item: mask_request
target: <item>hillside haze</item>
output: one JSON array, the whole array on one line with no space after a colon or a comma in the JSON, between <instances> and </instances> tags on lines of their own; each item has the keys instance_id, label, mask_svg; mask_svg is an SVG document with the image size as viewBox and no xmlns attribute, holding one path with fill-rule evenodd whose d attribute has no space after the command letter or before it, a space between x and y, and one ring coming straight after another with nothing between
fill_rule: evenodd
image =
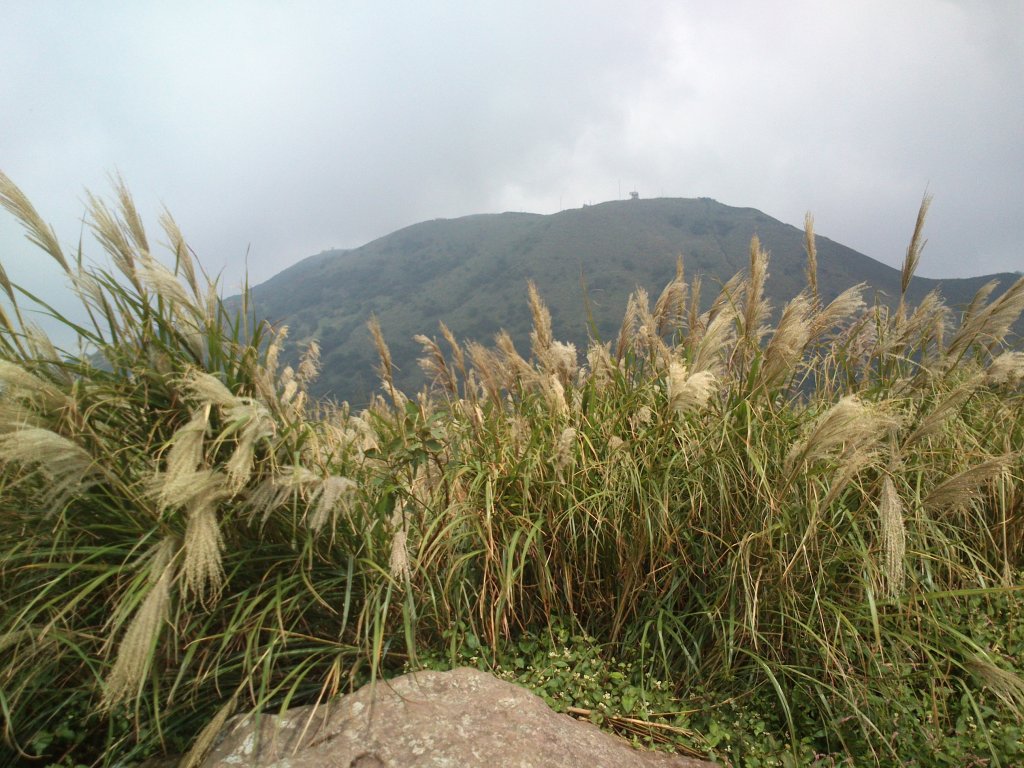
<instances>
[{"instance_id":1,"label":"hillside haze","mask_svg":"<svg viewBox=\"0 0 1024 768\"><path fill-rule=\"evenodd\" d=\"M677 257L682 255L688 281L700 275L705 305L716 295L721 284L748 266L750 239L756 234L771 255L767 293L776 310L805 287L806 256L803 231L751 208L730 207L707 198L614 201L548 215L513 213L477 215L418 223L351 250L325 252L302 261L251 290L255 313L276 326L288 325L292 352L313 338L321 344L323 369L313 394L362 405L379 385L374 369L378 359L365 324L372 313L378 316L396 368L396 383L409 394L424 383L416 360L422 352L413 335L438 336L438 321L444 321L460 341L472 339L489 345L498 329L509 330L520 352L528 357L530 321L526 283L532 278L551 311L555 336L584 350L589 336L584 284L597 332L603 341L615 337L630 293L640 285L655 297L675 273ZM869 283L866 299L890 303L899 296L899 271L820 235L817 239L819 289L825 302L856 283ZM1001 282L996 295L1014 282L1014 274L1004 274L964 279L935 280L915 277L909 291L913 304L937 286L951 308L964 307L979 288L993 278Z\"/></svg>"}]
</instances>

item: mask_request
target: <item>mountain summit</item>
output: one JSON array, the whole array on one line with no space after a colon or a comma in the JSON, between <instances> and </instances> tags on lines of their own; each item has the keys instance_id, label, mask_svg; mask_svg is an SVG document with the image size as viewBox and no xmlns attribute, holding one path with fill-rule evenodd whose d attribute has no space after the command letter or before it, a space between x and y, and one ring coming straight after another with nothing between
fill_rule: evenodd
<instances>
[{"instance_id":1,"label":"mountain summit","mask_svg":"<svg viewBox=\"0 0 1024 768\"><path fill-rule=\"evenodd\" d=\"M458 339L490 343L498 329L508 330L522 353L528 353L530 321L526 283L532 279L551 311L555 338L574 342L581 350L594 330L603 341L615 336L629 295L639 285L655 296L674 275L678 256L682 256L688 280L700 276L708 300L718 293L720 285L749 265L750 239L756 235L771 254L766 294L777 309L805 287L806 256L803 231L751 208L734 208L709 199L660 199L609 202L549 215L514 213L475 215L450 220L440 219L412 225L352 250L325 252L304 260L252 289L253 309L276 326L289 325L292 346L315 339L321 344L323 369L313 393L358 404L366 402L376 387L376 354L365 324L372 313L378 317L396 367L396 383L409 394L422 384L415 334L435 335L442 320ZM861 281L871 286L865 298L890 303L899 297L900 271L820 235L816 239L820 296L825 302ZM966 305L981 286L995 278L1005 290L1015 277L1005 274L963 279L937 280L915 277L908 292L913 303L937 287L953 309Z\"/></svg>"}]
</instances>

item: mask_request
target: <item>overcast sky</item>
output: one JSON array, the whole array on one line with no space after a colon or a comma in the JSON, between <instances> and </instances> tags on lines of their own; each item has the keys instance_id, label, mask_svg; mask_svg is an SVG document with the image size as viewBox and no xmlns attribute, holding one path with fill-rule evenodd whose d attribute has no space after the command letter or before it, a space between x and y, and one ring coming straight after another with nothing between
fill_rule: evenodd
<instances>
[{"instance_id":1,"label":"overcast sky","mask_svg":"<svg viewBox=\"0 0 1024 768\"><path fill-rule=\"evenodd\" d=\"M120 170L155 232L157 213L167 205L207 269L222 274L228 292L239 285L246 263L254 284L309 255L334 247L353 247L423 219L512 210L546 213L628 196L712 197L729 205L754 207L797 227L810 209L818 232L896 267L902 259L923 192L935 195L920 274L945 278L1024 269L1024 4L1017 0L932 0L603 2L138 2L0 0L0 168L21 186L66 243L77 244L85 189L108 193L108 173ZM0 257L14 280L50 296L56 279L5 212L0 211Z\"/></svg>"}]
</instances>

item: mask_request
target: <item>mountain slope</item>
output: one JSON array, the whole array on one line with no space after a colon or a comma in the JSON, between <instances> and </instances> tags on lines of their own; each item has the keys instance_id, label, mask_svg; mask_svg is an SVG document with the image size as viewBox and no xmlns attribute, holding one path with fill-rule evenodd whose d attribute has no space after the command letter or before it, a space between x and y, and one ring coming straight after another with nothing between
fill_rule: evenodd
<instances>
[{"instance_id":1,"label":"mountain slope","mask_svg":"<svg viewBox=\"0 0 1024 768\"><path fill-rule=\"evenodd\" d=\"M655 296L674 274L677 256L682 255L688 279L701 275L706 301L716 295L720 284L747 267L750 239L755 233L772 255L766 292L778 308L804 287L804 232L750 208L733 208L707 198L616 201L548 215L508 213L423 222L395 232L354 250L326 252L305 260L252 289L255 311L276 325L288 324L293 344L315 338L321 343L324 368L314 393L361 404L376 387L376 356L365 325L372 312L378 316L398 371L395 380L408 393L423 383L416 361L420 351L413 334L437 335L438 321L444 321L460 340L474 339L488 344L501 327L510 332L521 352L528 353L529 316L526 285L532 278L551 311L555 336L583 347L588 335L584 282L599 336L607 340L616 333L630 292L639 285ZM882 302L899 296L900 272L820 235L817 242L820 292L826 301L857 282L866 282ZM990 279L999 279L1001 290L1012 284L1013 274L950 280L913 279L910 292L913 303L937 286L952 307L961 307Z\"/></svg>"}]
</instances>

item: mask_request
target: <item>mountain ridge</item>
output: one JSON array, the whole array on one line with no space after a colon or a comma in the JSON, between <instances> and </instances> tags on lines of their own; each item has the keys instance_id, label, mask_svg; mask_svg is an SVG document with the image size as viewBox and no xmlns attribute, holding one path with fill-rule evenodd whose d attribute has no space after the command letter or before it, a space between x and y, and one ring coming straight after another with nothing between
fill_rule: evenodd
<instances>
[{"instance_id":1,"label":"mountain ridge","mask_svg":"<svg viewBox=\"0 0 1024 768\"><path fill-rule=\"evenodd\" d=\"M353 249L326 251L303 260L251 289L255 313L277 326L288 324L292 343L319 340L324 368L313 394L362 403L376 387L376 354L365 325L371 314L378 316L398 371L395 381L408 392L423 384L415 361L421 351L411 337L416 334L435 335L442 320L458 339L489 343L500 328L509 331L522 353L528 350L527 280L533 280L552 313L555 337L583 345L589 334L583 284L599 335L606 340L616 331L629 294L639 285L655 295L674 276L677 258L681 254L688 279L700 274L708 301L721 284L749 265L749 240L756 234L771 256L766 292L777 310L804 287L806 262L803 231L753 208L729 206L708 198L657 198L646 200L612 201L546 215L521 212L479 214L415 223ZM826 301L857 282L870 285L866 298L889 303L899 298L900 271L819 234L816 239L820 293ZM913 278L907 295L914 304L937 287L952 308L965 306L980 287L995 278L1001 283L995 295L1013 283L1014 274L1001 273L970 278Z\"/></svg>"}]
</instances>

